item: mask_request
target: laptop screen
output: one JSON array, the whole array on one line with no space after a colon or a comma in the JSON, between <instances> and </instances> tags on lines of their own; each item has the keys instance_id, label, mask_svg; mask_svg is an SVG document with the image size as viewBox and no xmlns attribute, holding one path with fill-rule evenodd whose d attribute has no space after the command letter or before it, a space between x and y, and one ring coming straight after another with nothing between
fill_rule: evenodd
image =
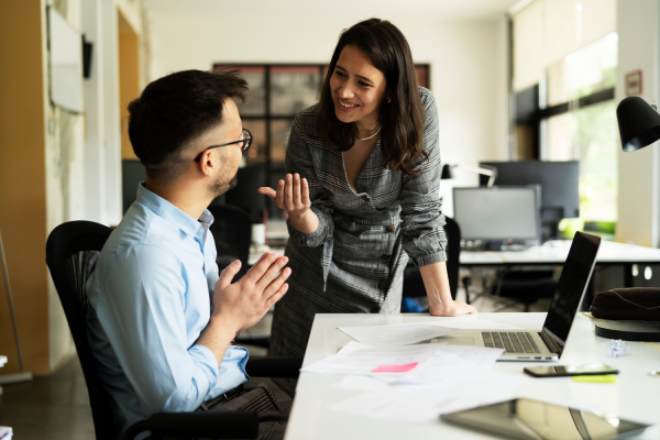
<instances>
[{"instance_id":1,"label":"laptop screen","mask_svg":"<svg viewBox=\"0 0 660 440\"><path fill-rule=\"evenodd\" d=\"M573 241L558 282L557 288L544 324L543 332L549 331L562 341L566 341L580 301L587 288L592 273L600 243L599 237L584 233L576 232Z\"/></svg>"}]
</instances>

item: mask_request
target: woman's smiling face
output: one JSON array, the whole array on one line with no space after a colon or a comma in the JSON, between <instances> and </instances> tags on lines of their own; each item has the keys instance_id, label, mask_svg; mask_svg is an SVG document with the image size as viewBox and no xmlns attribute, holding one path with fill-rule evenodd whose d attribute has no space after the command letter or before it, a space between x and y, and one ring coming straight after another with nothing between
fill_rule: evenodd
<instances>
[{"instance_id":1,"label":"woman's smiling face","mask_svg":"<svg viewBox=\"0 0 660 440\"><path fill-rule=\"evenodd\" d=\"M386 88L386 81L383 73L372 64L370 59L359 49L352 45L346 45L342 50L336 64L329 83L336 116L341 122L348 123L357 122L360 127L371 129L378 125L378 118L379 108L383 99Z\"/></svg>"}]
</instances>

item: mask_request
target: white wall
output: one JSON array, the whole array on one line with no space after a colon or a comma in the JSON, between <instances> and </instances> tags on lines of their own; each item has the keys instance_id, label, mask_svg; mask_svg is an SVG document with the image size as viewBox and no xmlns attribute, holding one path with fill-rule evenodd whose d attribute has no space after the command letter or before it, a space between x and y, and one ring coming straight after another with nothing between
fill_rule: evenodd
<instances>
[{"instance_id":1,"label":"white wall","mask_svg":"<svg viewBox=\"0 0 660 440\"><path fill-rule=\"evenodd\" d=\"M109 225L118 223L121 218L121 186L117 43L116 3L112 1L100 0L70 0L58 2L57 6L72 27L86 35L87 40L93 42L92 69L91 78L84 81L84 109L82 114L70 114L46 102L46 149L47 233L62 222L80 219L96 221ZM49 312L49 366L51 370L72 355L75 351L61 306L53 284L49 282L48 302Z\"/></svg>"},{"instance_id":2,"label":"white wall","mask_svg":"<svg viewBox=\"0 0 660 440\"><path fill-rule=\"evenodd\" d=\"M658 246L660 192L658 175L660 171L660 145L656 144L632 153L619 152L619 184L617 240L645 245ZM643 98L652 103L659 104L660 50L660 0L619 0L617 10L617 29L619 36L619 63L617 89L617 101L624 97L623 81L626 73L641 68L643 77Z\"/></svg>"},{"instance_id":3,"label":"white wall","mask_svg":"<svg viewBox=\"0 0 660 440\"><path fill-rule=\"evenodd\" d=\"M337 16L320 4L315 12L311 6L304 12L265 16L254 10L232 10L231 14L216 14L208 10L191 8L173 13L157 8L159 2L150 2L151 7L147 12L150 53L150 80L174 71L192 68L209 69L214 62L240 63L255 62L272 62L328 63L341 30L363 19L373 16L390 20L401 29L409 42L416 62L431 63L431 87L437 101L440 117L440 138L444 162L474 165L480 160L506 159L508 155L507 136L507 26L505 17L481 21L444 22L437 17L412 16L396 17L381 16L376 9L373 14L354 16L348 10ZM473 184L478 180L474 174L459 175L453 184Z\"/></svg>"}]
</instances>

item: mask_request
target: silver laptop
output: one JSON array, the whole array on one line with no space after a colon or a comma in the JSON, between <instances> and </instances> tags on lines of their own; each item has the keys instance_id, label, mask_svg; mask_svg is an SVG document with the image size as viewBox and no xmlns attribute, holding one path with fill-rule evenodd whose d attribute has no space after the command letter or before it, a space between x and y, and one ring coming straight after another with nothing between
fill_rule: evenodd
<instances>
[{"instance_id":1,"label":"silver laptop","mask_svg":"<svg viewBox=\"0 0 660 440\"><path fill-rule=\"evenodd\" d=\"M541 332L519 331L458 331L451 334L448 339L448 343L466 345L476 345L506 349L498 361L532 361L536 362L555 361L559 359L562 353L571 327L581 301L587 289L595 265L596 257L600 243L600 237L580 232L576 232L558 282L557 288Z\"/></svg>"}]
</instances>

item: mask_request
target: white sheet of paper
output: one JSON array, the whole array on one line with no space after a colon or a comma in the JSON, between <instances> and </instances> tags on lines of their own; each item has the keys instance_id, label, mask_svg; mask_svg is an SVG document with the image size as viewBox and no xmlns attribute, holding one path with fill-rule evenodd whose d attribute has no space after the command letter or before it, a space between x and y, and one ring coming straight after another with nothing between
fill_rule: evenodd
<instances>
[{"instance_id":1,"label":"white sheet of paper","mask_svg":"<svg viewBox=\"0 0 660 440\"><path fill-rule=\"evenodd\" d=\"M434 324L426 323L410 323L406 324L373 325L363 326L347 326L337 328L358 342L374 346L385 345L407 345L442 337L446 336L450 330Z\"/></svg>"},{"instance_id":2,"label":"white sheet of paper","mask_svg":"<svg viewBox=\"0 0 660 440\"><path fill-rule=\"evenodd\" d=\"M367 376L373 377L382 382L401 385L406 384L420 384L443 383L458 374L465 374L469 371L479 369L483 370L485 365L493 364L504 350L472 346L460 346L434 343L388 347L373 347L352 341L347 344L337 353L304 367L301 371L328 374L337 374ZM395 369L400 366L414 365L415 366L398 372L378 372L373 370L382 369Z\"/></svg>"},{"instance_id":3,"label":"white sheet of paper","mask_svg":"<svg viewBox=\"0 0 660 440\"><path fill-rule=\"evenodd\" d=\"M420 422L436 421L439 414L513 398L516 394L522 378L514 376L504 377L479 370L480 375L457 375L441 384L408 386L394 386L384 385L375 379L365 377L358 380L347 378L338 385L342 388L359 389L363 391L347 399L331 405L330 409L372 419L395 421Z\"/></svg>"}]
</instances>

